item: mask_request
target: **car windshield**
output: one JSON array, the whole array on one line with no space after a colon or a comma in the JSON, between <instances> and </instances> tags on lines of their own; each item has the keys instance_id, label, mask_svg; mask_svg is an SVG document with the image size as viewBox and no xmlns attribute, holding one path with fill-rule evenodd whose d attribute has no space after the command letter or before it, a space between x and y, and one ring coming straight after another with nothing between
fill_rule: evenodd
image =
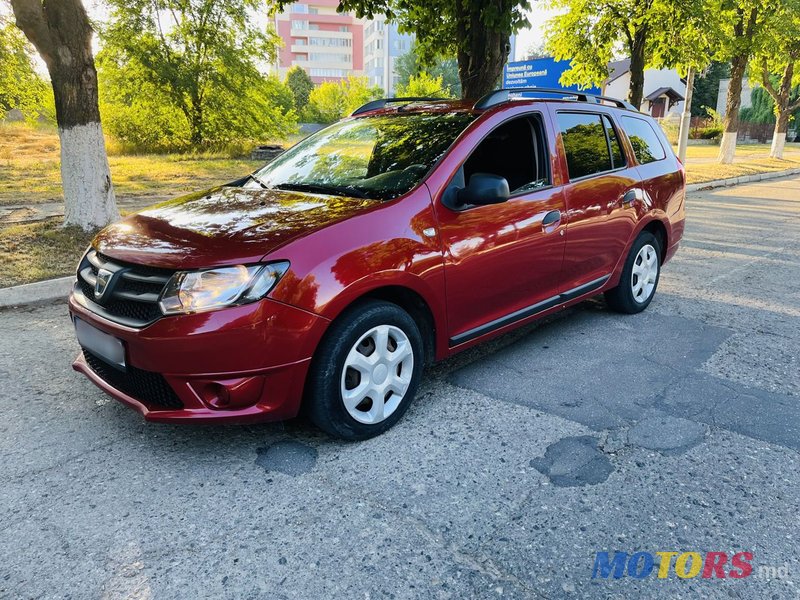
<instances>
[{"instance_id":1,"label":"car windshield","mask_svg":"<svg viewBox=\"0 0 800 600\"><path fill-rule=\"evenodd\" d=\"M402 195L417 185L475 116L467 113L410 113L357 118L339 122L311 136L290 149L252 176L244 187L263 187L368 198L389 199Z\"/></svg>"}]
</instances>

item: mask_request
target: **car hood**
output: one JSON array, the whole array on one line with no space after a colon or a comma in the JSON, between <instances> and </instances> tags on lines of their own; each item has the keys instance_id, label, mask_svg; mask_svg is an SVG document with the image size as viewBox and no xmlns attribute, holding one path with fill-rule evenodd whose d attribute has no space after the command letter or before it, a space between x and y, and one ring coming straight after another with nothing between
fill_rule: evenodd
<instances>
[{"instance_id":1,"label":"car hood","mask_svg":"<svg viewBox=\"0 0 800 600\"><path fill-rule=\"evenodd\" d=\"M123 261L173 269L188 269L230 264L255 262L290 240L379 205L379 201L290 191L221 187L171 200L148 208L102 230L92 244L101 254Z\"/></svg>"}]
</instances>

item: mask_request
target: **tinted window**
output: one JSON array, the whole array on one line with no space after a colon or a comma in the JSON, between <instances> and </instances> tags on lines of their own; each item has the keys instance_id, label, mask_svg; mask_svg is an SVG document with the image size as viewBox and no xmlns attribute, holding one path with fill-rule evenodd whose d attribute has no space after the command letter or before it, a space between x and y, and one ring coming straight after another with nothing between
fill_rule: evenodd
<instances>
[{"instance_id":1,"label":"tinted window","mask_svg":"<svg viewBox=\"0 0 800 600\"><path fill-rule=\"evenodd\" d=\"M463 168L465 181L469 182L471 175L478 172L499 175L507 180L512 194L534 190L549 185L548 160L549 156L544 141L543 129L537 117L520 117L501 124L482 140L464 164Z\"/></svg>"},{"instance_id":2,"label":"tinted window","mask_svg":"<svg viewBox=\"0 0 800 600\"><path fill-rule=\"evenodd\" d=\"M631 142L636 158L641 164L645 164L665 158L666 154L656 133L649 122L641 119L631 117L623 116L622 121L623 126Z\"/></svg>"},{"instance_id":3,"label":"tinted window","mask_svg":"<svg viewBox=\"0 0 800 600\"><path fill-rule=\"evenodd\" d=\"M613 169L607 141L600 115L579 113L558 113L557 117L568 165L570 180Z\"/></svg>"},{"instance_id":4,"label":"tinted window","mask_svg":"<svg viewBox=\"0 0 800 600\"><path fill-rule=\"evenodd\" d=\"M613 126L613 125L608 117L604 116L603 121L606 127L606 131L608 136L611 152L613 164L613 168L619 168L625 165L626 162L620 141Z\"/></svg>"},{"instance_id":5,"label":"tinted window","mask_svg":"<svg viewBox=\"0 0 800 600\"><path fill-rule=\"evenodd\" d=\"M464 113L437 114L411 113L404 115L388 115L358 118L339 122L307 138L287 151L257 173L256 177L267 187L283 188L356 195L378 198L393 198L411 190L425 175L475 117ZM248 186L260 187L259 181L251 181Z\"/></svg>"}]
</instances>

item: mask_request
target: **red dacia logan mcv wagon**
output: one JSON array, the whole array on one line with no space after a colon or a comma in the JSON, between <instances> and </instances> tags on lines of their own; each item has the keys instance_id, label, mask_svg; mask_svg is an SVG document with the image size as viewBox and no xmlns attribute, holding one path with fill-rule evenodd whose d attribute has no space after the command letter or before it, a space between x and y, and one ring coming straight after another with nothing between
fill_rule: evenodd
<instances>
[{"instance_id":1,"label":"red dacia logan mcv wagon","mask_svg":"<svg viewBox=\"0 0 800 600\"><path fill-rule=\"evenodd\" d=\"M642 311L653 299L662 265L675 253L684 229L685 172L656 122L622 101L560 90L498 90L475 102L406 98L372 101L343 120L303 140L254 174L226 185L156 205L101 230L81 261L68 305L82 351L73 366L105 391L155 422L246 422L293 418L302 408L321 429L342 438L361 439L381 433L399 420L416 393L423 366L602 292L610 308L627 314Z\"/></svg>"}]
</instances>

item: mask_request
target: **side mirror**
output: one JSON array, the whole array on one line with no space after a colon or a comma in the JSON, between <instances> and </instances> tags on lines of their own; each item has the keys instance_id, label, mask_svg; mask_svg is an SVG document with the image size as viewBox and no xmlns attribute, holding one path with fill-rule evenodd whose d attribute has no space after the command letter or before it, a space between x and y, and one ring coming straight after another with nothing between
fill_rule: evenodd
<instances>
[{"instance_id":1,"label":"side mirror","mask_svg":"<svg viewBox=\"0 0 800 600\"><path fill-rule=\"evenodd\" d=\"M497 175L485 173L474 173L470 178L468 185L457 192L457 199L459 204L463 205L467 204L474 205L485 205L501 203L507 201L510 196L510 192L509 185L506 179Z\"/></svg>"}]
</instances>

